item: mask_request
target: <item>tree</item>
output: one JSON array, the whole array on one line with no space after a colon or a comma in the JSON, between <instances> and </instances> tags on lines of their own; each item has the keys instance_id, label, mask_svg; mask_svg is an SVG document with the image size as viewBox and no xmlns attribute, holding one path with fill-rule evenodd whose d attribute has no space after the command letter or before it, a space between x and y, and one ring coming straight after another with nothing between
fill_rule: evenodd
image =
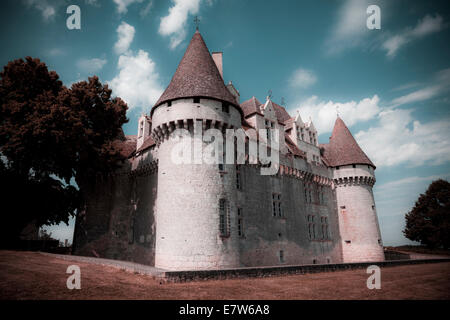
<instances>
[{"instance_id":1,"label":"tree","mask_svg":"<svg viewBox=\"0 0 450 320\"><path fill-rule=\"evenodd\" d=\"M403 232L406 237L411 240L420 242L422 244L432 248L439 247L450 248L450 182L440 179L431 183L426 192L419 197L411 211L405 215L406 222L406 226Z\"/></svg>"},{"instance_id":2,"label":"tree","mask_svg":"<svg viewBox=\"0 0 450 320\"><path fill-rule=\"evenodd\" d=\"M18 230L34 219L40 224L54 224L63 221L67 223L69 217L74 215L83 202L83 192L82 187L98 174L106 174L114 170L122 158L117 140L124 140L122 125L128 121L126 117L127 105L122 99L111 97L112 92L107 85L102 85L96 76L75 84L69 89L64 86L55 71L49 72L46 65L38 59L28 57L24 60L20 59L8 63L0 74L0 156L0 189L3 208L8 204L9 210L4 213L11 228L8 236L18 235ZM71 185L75 180L80 190Z\"/></svg>"}]
</instances>

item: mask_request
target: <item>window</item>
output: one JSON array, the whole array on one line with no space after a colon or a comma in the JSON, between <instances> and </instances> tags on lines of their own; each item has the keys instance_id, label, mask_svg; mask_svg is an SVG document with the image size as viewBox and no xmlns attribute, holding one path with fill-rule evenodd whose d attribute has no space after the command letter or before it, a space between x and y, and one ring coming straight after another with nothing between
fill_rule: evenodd
<instances>
[{"instance_id":1,"label":"window","mask_svg":"<svg viewBox=\"0 0 450 320\"><path fill-rule=\"evenodd\" d=\"M351 240L345 240L345 243L350 244L351 242Z\"/></svg>"},{"instance_id":2,"label":"window","mask_svg":"<svg viewBox=\"0 0 450 320\"><path fill-rule=\"evenodd\" d=\"M315 216L313 215L309 215L307 216L308 224L308 231L309 239L312 240L316 239L316 233Z\"/></svg>"},{"instance_id":3,"label":"window","mask_svg":"<svg viewBox=\"0 0 450 320\"><path fill-rule=\"evenodd\" d=\"M317 264L317 260L315 259L313 259L313 264Z\"/></svg>"},{"instance_id":4,"label":"window","mask_svg":"<svg viewBox=\"0 0 450 320\"><path fill-rule=\"evenodd\" d=\"M356 165L354 164L351 166L354 168L356 168Z\"/></svg>"},{"instance_id":5,"label":"window","mask_svg":"<svg viewBox=\"0 0 450 320\"><path fill-rule=\"evenodd\" d=\"M230 112L229 110L229 106L228 104L223 102L222 105L222 112L228 113Z\"/></svg>"},{"instance_id":6,"label":"window","mask_svg":"<svg viewBox=\"0 0 450 320\"><path fill-rule=\"evenodd\" d=\"M193 103L200 103L200 98L199 97L195 97L194 99L193 97Z\"/></svg>"},{"instance_id":7,"label":"window","mask_svg":"<svg viewBox=\"0 0 450 320\"><path fill-rule=\"evenodd\" d=\"M223 172L224 170L224 164L220 163L219 162L218 167L219 171Z\"/></svg>"},{"instance_id":8,"label":"window","mask_svg":"<svg viewBox=\"0 0 450 320\"><path fill-rule=\"evenodd\" d=\"M228 237L229 235L229 213L228 204L226 199L220 199L219 204L219 226L220 236L223 237Z\"/></svg>"},{"instance_id":9,"label":"window","mask_svg":"<svg viewBox=\"0 0 450 320\"><path fill-rule=\"evenodd\" d=\"M372 205L372 210L375 210L375 205Z\"/></svg>"},{"instance_id":10,"label":"window","mask_svg":"<svg viewBox=\"0 0 450 320\"><path fill-rule=\"evenodd\" d=\"M171 107L172 105L172 101L168 101L167 104L168 107Z\"/></svg>"},{"instance_id":11,"label":"window","mask_svg":"<svg viewBox=\"0 0 450 320\"><path fill-rule=\"evenodd\" d=\"M285 251L281 250L279 252L279 259L280 263L284 263L284 252Z\"/></svg>"},{"instance_id":12,"label":"window","mask_svg":"<svg viewBox=\"0 0 450 320\"><path fill-rule=\"evenodd\" d=\"M276 216L281 217L283 216L282 211L281 198L281 194L275 193L272 194L273 206L273 216L276 217Z\"/></svg>"},{"instance_id":13,"label":"window","mask_svg":"<svg viewBox=\"0 0 450 320\"><path fill-rule=\"evenodd\" d=\"M241 176L240 167L238 164L236 167L236 186L237 190L242 190L242 183Z\"/></svg>"},{"instance_id":14,"label":"window","mask_svg":"<svg viewBox=\"0 0 450 320\"><path fill-rule=\"evenodd\" d=\"M139 131L139 137L142 137L143 136L144 126L144 122L142 121L140 122Z\"/></svg>"},{"instance_id":15,"label":"window","mask_svg":"<svg viewBox=\"0 0 450 320\"><path fill-rule=\"evenodd\" d=\"M339 170L341 168L338 166L337 165L336 170Z\"/></svg>"},{"instance_id":16,"label":"window","mask_svg":"<svg viewBox=\"0 0 450 320\"><path fill-rule=\"evenodd\" d=\"M328 232L328 218L326 217L321 217L321 236L322 240L327 240L329 239Z\"/></svg>"},{"instance_id":17,"label":"window","mask_svg":"<svg viewBox=\"0 0 450 320\"><path fill-rule=\"evenodd\" d=\"M243 221L242 208L238 208L237 210L238 220L237 219L238 227L238 235L239 237L243 237L244 236L243 231Z\"/></svg>"}]
</instances>

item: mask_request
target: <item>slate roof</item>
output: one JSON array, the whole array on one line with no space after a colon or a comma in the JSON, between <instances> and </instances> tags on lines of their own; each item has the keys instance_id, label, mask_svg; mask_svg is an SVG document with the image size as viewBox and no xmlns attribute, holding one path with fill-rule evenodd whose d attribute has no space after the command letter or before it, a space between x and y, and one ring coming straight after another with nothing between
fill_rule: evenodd
<instances>
[{"instance_id":1,"label":"slate roof","mask_svg":"<svg viewBox=\"0 0 450 320\"><path fill-rule=\"evenodd\" d=\"M329 144L324 144L320 146L324 148L324 156L329 166L333 167L354 164L366 164L375 168L375 166L365 153L361 149L342 119L339 116L336 120Z\"/></svg>"},{"instance_id":2,"label":"slate roof","mask_svg":"<svg viewBox=\"0 0 450 320\"><path fill-rule=\"evenodd\" d=\"M123 157L128 158L133 154L136 149L137 136L135 135L127 135L124 140L120 139L118 139L113 142L118 148L120 153Z\"/></svg>"},{"instance_id":3,"label":"slate roof","mask_svg":"<svg viewBox=\"0 0 450 320\"><path fill-rule=\"evenodd\" d=\"M297 156L306 159L306 153L298 148L289 136L286 133L285 138L286 144L289 151L295 156Z\"/></svg>"},{"instance_id":4,"label":"slate roof","mask_svg":"<svg viewBox=\"0 0 450 320\"><path fill-rule=\"evenodd\" d=\"M154 140L153 140L150 135L149 137L147 137L143 144L141 146L136 152L140 152L149 148L155 145L156 144Z\"/></svg>"},{"instance_id":5,"label":"slate roof","mask_svg":"<svg viewBox=\"0 0 450 320\"><path fill-rule=\"evenodd\" d=\"M251 115L256 113L262 115L261 111L263 107L263 105L258 99L253 96L253 97L246 101L240 104L245 118ZM284 107L281 106L272 101L271 101L275 111L276 116L278 120L281 124L285 123L285 121L289 120L291 117L287 112Z\"/></svg>"},{"instance_id":6,"label":"slate roof","mask_svg":"<svg viewBox=\"0 0 450 320\"><path fill-rule=\"evenodd\" d=\"M226 87L222 78L198 29L193 36L185 53L175 73L172 78L170 83L152 109L151 114L156 107L168 101L181 98L200 97L211 98L230 103L235 106L241 111L240 107L236 102L235 98Z\"/></svg>"},{"instance_id":7,"label":"slate roof","mask_svg":"<svg viewBox=\"0 0 450 320\"><path fill-rule=\"evenodd\" d=\"M262 105L260 101L256 98L253 96L252 98L242 103L241 104L241 108L244 114L244 118L245 117L249 116L255 113L261 114L262 115L260 106Z\"/></svg>"}]
</instances>

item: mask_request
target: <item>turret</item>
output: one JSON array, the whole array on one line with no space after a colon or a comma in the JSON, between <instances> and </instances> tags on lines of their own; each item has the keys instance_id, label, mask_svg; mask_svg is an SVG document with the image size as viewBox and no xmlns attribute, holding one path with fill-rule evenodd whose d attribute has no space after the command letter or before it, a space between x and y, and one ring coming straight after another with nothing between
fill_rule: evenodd
<instances>
[{"instance_id":1,"label":"turret","mask_svg":"<svg viewBox=\"0 0 450 320\"><path fill-rule=\"evenodd\" d=\"M203 150L210 144L203 141L202 136L194 136L194 132L204 134L207 129L214 128L223 132L228 128L241 128L242 112L235 98L225 86L221 73L218 69L200 33L196 31L169 85L151 111L152 119L152 136L158 145L158 185L156 205L156 226L155 267L175 270L227 268L239 266L239 257L237 221L235 165L208 164L200 159L194 160L192 155L190 163L174 163L173 150L180 142L171 138L174 129L185 129L193 140L187 147L200 146Z\"/></svg>"},{"instance_id":2,"label":"turret","mask_svg":"<svg viewBox=\"0 0 450 320\"><path fill-rule=\"evenodd\" d=\"M375 182L375 166L359 146L342 119L338 117L335 124L329 144L324 145L324 157L333 171L333 177L336 195L339 225L342 245L343 262L380 261L384 261L384 254L374 198L372 188Z\"/></svg>"}]
</instances>

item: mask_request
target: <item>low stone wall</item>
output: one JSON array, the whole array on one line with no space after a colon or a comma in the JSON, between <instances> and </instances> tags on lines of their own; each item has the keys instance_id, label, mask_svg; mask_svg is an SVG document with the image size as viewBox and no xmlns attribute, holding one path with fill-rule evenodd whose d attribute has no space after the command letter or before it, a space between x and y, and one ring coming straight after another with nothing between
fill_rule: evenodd
<instances>
[{"instance_id":1,"label":"low stone wall","mask_svg":"<svg viewBox=\"0 0 450 320\"><path fill-rule=\"evenodd\" d=\"M268 277L284 275L303 274L340 271L356 269L364 269L372 265L376 265L380 267L389 267L403 265L410 265L427 263L450 262L450 258L440 258L438 259L404 260L399 260L375 262L348 263L338 264L307 265L285 266L264 267L252 268L243 268L216 270L179 271L166 271L163 277L166 282L184 282L191 281L214 280L260 277Z\"/></svg>"},{"instance_id":2,"label":"low stone wall","mask_svg":"<svg viewBox=\"0 0 450 320\"><path fill-rule=\"evenodd\" d=\"M384 251L385 259L389 261L394 260L407 260L411 259L411 258L410 254L405 253L396 251L388 250L386 250Z\"/></svg>"}]
</instances>

